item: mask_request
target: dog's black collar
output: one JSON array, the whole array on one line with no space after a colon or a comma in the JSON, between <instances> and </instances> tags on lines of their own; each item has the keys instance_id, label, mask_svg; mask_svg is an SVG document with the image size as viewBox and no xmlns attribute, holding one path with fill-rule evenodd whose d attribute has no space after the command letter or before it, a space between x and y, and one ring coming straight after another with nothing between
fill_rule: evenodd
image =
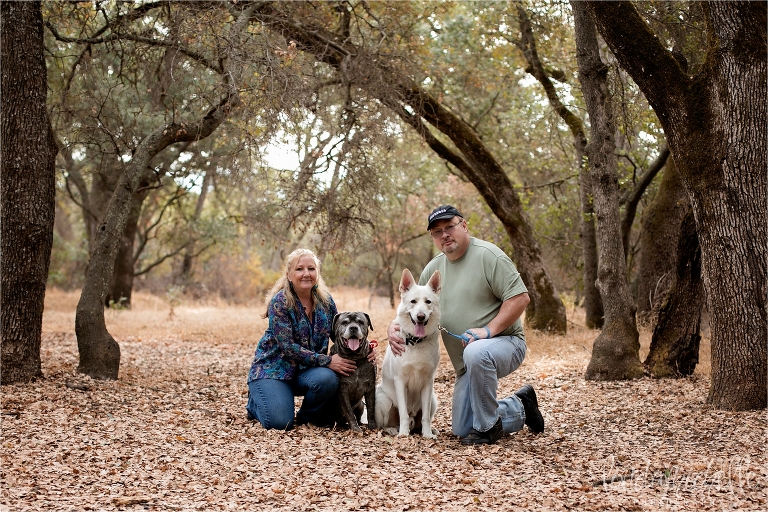
<instances>
[{"instance_id":1,"label":"dog's black collar","mask_svg":"<svg viewBox=\"0 0 768 512\"><path fill-rule=\"evenodd\" d=\"M405 338L406 345L415 345L425 340L427 336L423 337L416 337L412 335L408 334L406 334L406 340Z\"/></svg>"}]
</instances>

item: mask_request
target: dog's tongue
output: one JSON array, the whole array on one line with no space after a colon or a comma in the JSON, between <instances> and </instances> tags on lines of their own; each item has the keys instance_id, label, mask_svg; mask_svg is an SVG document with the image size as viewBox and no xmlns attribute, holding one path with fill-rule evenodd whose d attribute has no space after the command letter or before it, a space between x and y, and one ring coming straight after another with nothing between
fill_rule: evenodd
<instances>
[{"instance_id":1,"label":"dog's tongue","mask_svg":"<svg viewBox=\"0 0 768 512\"><path fill-rule=\"evenodd\" d=\"M350 350L355 351L360 347L360 340L356 338L351 338L347 340L347 344Z\"/></svg>"},{"instance_id":2,"label":"dog's tongue","mask_svg":"<svg viewBox=\"0 0 768 512\"><path fill-rule=\"evenodd\" d=\"M416 322L414 325L414 336L420 338L425 336L425 323L423 322Z\"/></svg>"}]
</instances>

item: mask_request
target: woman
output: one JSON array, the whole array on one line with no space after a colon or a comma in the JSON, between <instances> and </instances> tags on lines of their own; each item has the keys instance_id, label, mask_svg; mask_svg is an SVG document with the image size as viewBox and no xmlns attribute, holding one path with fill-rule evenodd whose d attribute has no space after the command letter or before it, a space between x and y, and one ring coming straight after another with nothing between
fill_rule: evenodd
<instances>
[{"instance_id":1,"label":"woman","mask_svg":"<svg viewBox=\"0 0 768 512\"><path fill-rule=\"evenodd\" d=\"M259 341L248 377L249 397L247 407L248 419L256 419L267 429L290 429L294 424L294 396L305 396L295 419L296 424L310 423L321 426L333 426L333 407L329 407L338 387L337 373L347 376L356 369L355 362L337 355L327 356L332 321L338 309L319 273L320 262L313 252L306 249L297 249L287 256L285 275L277 281L267 296L267 312L265 316L269 318L269 327Z\"/></svg>"}]
</instances>

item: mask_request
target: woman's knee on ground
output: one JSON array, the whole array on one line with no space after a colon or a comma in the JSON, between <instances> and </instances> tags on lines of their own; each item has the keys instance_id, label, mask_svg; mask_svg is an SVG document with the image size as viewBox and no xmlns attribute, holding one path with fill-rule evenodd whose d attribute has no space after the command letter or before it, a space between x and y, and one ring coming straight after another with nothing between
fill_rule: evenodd
<instances>
[{"instance_id":1,"label":"woman's knee on ground","mask_svg":"<svg viewBox=\"0 0 768 512\"><path fill-rule=\"evenodd\" d=\"M249 383L249 401L247 407L249 414L259 421L265 429L273 429L286 430L292 428L294 424L294 405L293 396L287 384L281 381L262 380Z\"/></svg>"},{"instance_id":2,"label":"woman's knee on ground","mask_svg":"<svg viewBox=\"0 0 768 512\"><path fill-rule=\"evenodd\" d=\"M320 367L311 372L311 375L306 375L306 385L316 397L328 398L334 394L338 388L339 382L338 377L334 371L328 368Z\"/></svg>"},{"instance_id":3,"label":"woman's knee on ground","mask_svg":"<svg viewBox=\"0 0 768 512\"><path fill-rule=\"evenodd\" d=\"M294 425L294 416L293 405L292 403L290 413L283 407L267 407L262 413L260 418L257 417L264 428L269 429L286 430L291 429Z\"/></svg>"}]
</instances>

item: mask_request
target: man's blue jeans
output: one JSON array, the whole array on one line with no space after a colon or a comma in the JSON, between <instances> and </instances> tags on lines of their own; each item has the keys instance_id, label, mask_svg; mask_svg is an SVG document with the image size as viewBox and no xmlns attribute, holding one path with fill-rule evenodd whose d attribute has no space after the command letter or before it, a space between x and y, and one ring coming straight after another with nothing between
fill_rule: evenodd
<instances>
[{"instance_id":1,"label":"man's blue jeans","mask_svg":"<svg viewBox=\"0 0 768 512\"><path fill-rule=\"evenodd\" d=\"M525 413L521 400L514 394L507 398L497 401L498 380L510 374L521 365L526 353L526 343L521 339L511 335L473 341L464 349L463 356L466 372L457 378L455 383L452 408L452 430L454 435L465 438L472 429L483 432L491 428L500 416L504 432L508 434L522 429L525 421Z\"/></svg>"},{"instance_id":2,"label":"man's blue jeans","mask_svg":"<svg viewBox=\"0 0 768 512\"><path fill-rule=\"evenodd\" d=\"M338 387L338 377L334 371L325 367L313 367L302 371L294 380L258 379L249 383L249 397L247 407L249 419L257 419L265 429L289 430L295 423L300 424L310 423L320 426L331 426L334 422L332 402ZM294 396L304 396L302 403L294 421Z\"/></svg>"}]
</instances>

